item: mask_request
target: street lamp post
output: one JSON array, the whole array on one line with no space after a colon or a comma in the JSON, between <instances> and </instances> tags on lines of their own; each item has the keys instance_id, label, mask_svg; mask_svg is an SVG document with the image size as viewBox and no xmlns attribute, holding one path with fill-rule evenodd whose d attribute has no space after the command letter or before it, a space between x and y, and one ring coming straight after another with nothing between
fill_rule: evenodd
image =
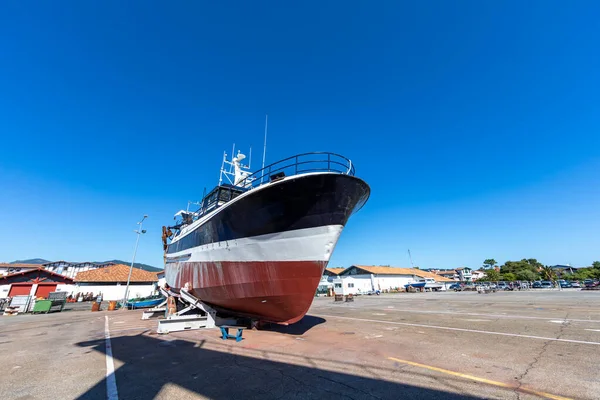
<instances>
[{"instance_id":1,"label":"street lamp post","mask_svg":"<svg viewBox=\"0 0 600 400\"><path fill-rule=\"evenodd\" d=\"M127 302L128 298L130 281L134 264L138 246L140 235L146 233L146 231L141 229L144 221L148 216L144 215L141 221L137 223L139 226L138 230L134 231L137 235L137 237L130 269L127 282L125 294L123 302L123 309L127 309Z\"/></svg>"}]
</instances>

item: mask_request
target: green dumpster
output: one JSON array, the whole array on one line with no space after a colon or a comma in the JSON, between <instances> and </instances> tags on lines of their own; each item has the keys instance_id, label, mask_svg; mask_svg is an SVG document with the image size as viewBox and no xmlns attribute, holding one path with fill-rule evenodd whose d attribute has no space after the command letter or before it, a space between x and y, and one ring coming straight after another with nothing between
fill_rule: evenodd
<instances>
[{"instance_id":1,"label":"green dumpster","mask_svg":"<svg viewBox=\"0 0 600 400\"><path fill-rule=\"evenodd\" d=\"M37 300L34 306L33 313L38 313L42 312L45 313L49 312L50 308L52 305L52 301L50 300Z\"/></svg>"}]
</instances>

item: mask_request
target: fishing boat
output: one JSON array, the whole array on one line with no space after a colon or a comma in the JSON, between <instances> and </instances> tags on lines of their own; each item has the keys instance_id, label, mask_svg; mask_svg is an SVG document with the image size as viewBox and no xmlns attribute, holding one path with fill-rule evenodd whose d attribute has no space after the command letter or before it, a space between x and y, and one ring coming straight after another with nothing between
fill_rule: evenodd
<instances>
[{"instance_id":1,"label":"fishing boat","mask_svg":"<svg viewBox=\"0 0 600 400\"><path fill-rule=\"evenodd\" d=\"M229 161L224 152L218 186L203 197L196 211L181 210L175 214L176 225L163 227L163 242L165 254L165 279L169 288L175 291L185 287L193 295L222 314L247 317L258 321L290 324L300 320L309 309L324 271L349 217L365 204L370 194L369 185L355 176L355 167L348 158L332 153L307 153L295 155L264 167L253 173L243 162L245 155L239 152Z\"/></svg>"}]
</instances>

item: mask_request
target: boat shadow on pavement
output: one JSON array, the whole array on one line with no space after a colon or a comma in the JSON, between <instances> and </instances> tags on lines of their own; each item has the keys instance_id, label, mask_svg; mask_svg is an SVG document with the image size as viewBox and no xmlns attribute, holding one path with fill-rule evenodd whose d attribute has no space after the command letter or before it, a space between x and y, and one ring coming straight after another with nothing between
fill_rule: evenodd
<instances>
[{"instance_id":1,"label":"boat shadow on pavement","mask_svg":"<svg viewBox=\"0 0 600 400\"><path fill-rule=\"evenodd\" d=\"M115 378L120 399L144 399L172 397L176 392L180 398L200 397L218 400L225 399L377 399L474 399L479 397L461 395L439 390L392 382L389 377L395 375L420 378L421 386L427 377L417 373L360 364L344 363L324 358L322 354L301 356L275 351L254 350L234 347L215 341L189 341L174 337L162 339L145 333L133 336L118 336L111 339L112 350L115 361ZM78 398L85 400L107 399L107 380L104 379ZM82 347L87 347L102 353L106 352L105 339L76 343ZM366 377L352 374L359 370ZM246 354L232 354L232 351L242 351ZM380 379L387 374L388 380ZM460 392L458 386L451 385Z\"/></svg>"},{"instance_id":2,"label":"boat shadow on pavement","mask_svg":"<svg viewBox=\"0 0 600 400\"><path fill-rule=\"evenodd\" d=\"M260 330L276 332L289 335L304 335L308 331L314 327L321 324L326 322L324 318L309 315L305 315L301 320L291 325L271 324L265 326Z\"/></svg>"}]
</instances>

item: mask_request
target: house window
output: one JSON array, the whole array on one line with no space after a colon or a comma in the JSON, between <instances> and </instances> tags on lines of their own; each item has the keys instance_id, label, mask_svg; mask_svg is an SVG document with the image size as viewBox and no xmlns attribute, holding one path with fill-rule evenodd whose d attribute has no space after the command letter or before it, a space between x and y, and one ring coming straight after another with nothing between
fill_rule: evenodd
<instances>
[{"instance_id":1,"label":"house window","mask_svg":"<svg viewBox=\"0 0 600 400\"><path fill-rule=\"evenodd\" d=\"M336 283L334 284L335 288L341 288L342 286L342 284L340 283Z\"/></svg>"},{"instance_id":2,"label":"house window","mask_svg":"<svg viewBox=\"0 0 600 400\"><path fill-rule=\"evenodd\" d=\"M348 286L348 288L354 288L354 284L353 283L349 283Z\"/></svg>"}]
</instances>

